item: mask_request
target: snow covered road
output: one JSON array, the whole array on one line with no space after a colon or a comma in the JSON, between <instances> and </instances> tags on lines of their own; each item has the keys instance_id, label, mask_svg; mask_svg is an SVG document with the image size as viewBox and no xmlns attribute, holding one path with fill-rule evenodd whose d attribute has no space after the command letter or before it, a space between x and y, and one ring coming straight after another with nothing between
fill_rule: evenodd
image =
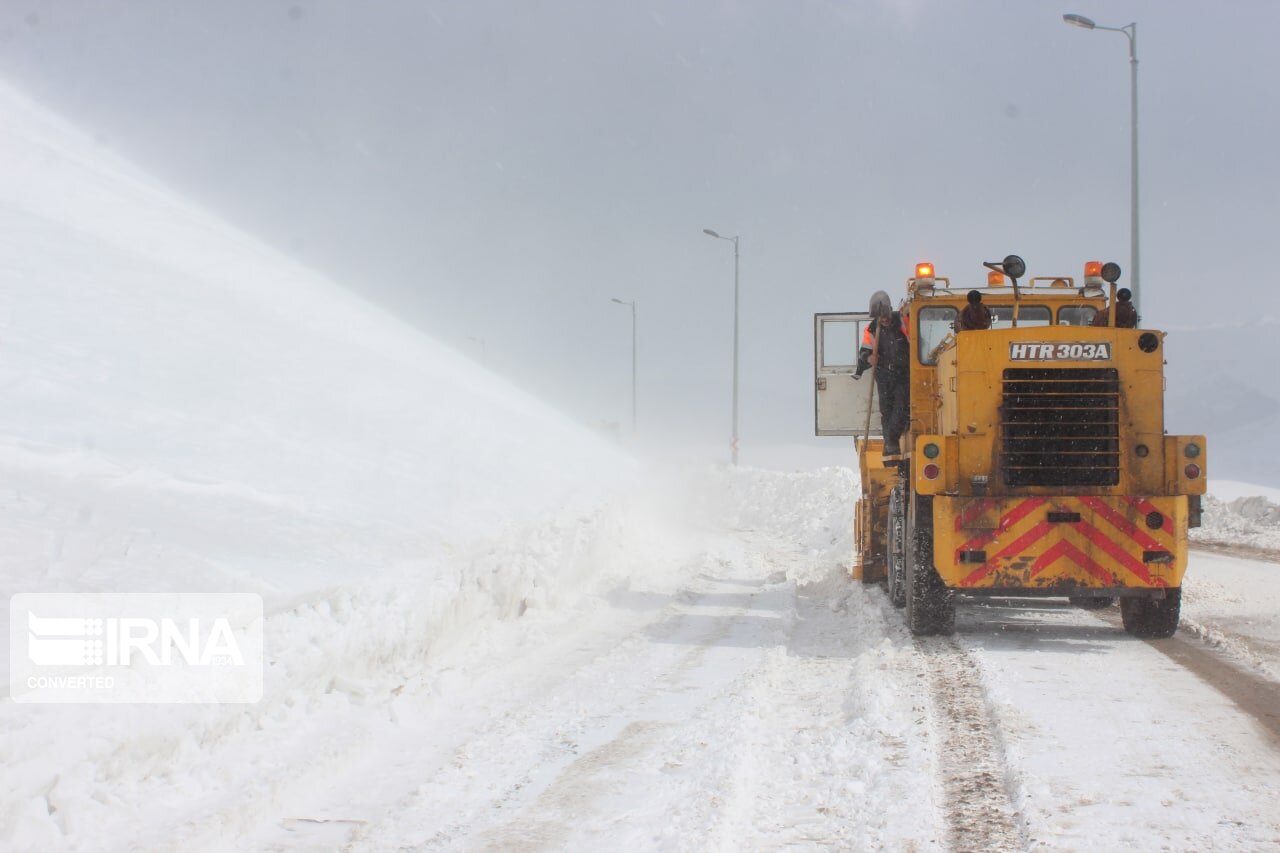
<instances>
[{"instance_id":1,"label":"snow covered road","mask_svg":"<svg viewBox=\"0 0 1280 853\"><path fill-rule=\"evenodd\" d=\"M1086 613L1054 601L1002 600L961 605L956 638L912 640L879 589L849 584L832 561L769 531L722 529L714 547L658 574L679 579L667 593L635 583L592 598L533 633L514 631L481 659L424 672L378 713L390 720L352 761L298 795L242 842L254 849L773 849L792 846L852 849L1256 849L1280 843L1280 741L1273 716L1280 687L1268 674L1278 662L1265 630L1247 636L1235 612L1221 613L1225 589L1277 589L1276 566L1210 555L1194 557L1186 604L1192 629L1167 642L1145 643L1124 635L1114 612ZM1232 643L1204 642L1230 626Z\"/></svg>"},{"instance_id":2,"label":"snow covered road","mask_svg":"<svg viewBox=\"0 0 1280 853\"><path fill-rule=\"evenodd\" d=\"M1053 600L962 602L953 638L912 639L881 590L846 580L852 471L833 469L809 475L748 470L686 473L593 514L511 533L453 556L458 585L418 584L408 574L275 606L267 621L270 662L266 695L258 706L4 706L0 719L14 748L5 773L7 840L15 849L226 850L821 849L1260 849L1280 844L1280 642L1276 616L1280 566L1195 552L1184 596L1185 628L1171 641L1141 642L1123 633L1115 609L1087 613Z\"/></svg>"},{"instance_id":3,"label":"snow covered road","mask_svg":"<svg viewBox=\"0 0 1280 853\"><path fill-rule=\"evenodd\" d=\"M335 830L352 849L422 848L741 848L800 843L848 847L931 842L939 833L930 789L913 794L911 765L928 763L927 732L914 711L924 697L918 685L904 694L887 671L891 661L913 653L888 639L884 605L836 578L799 586L787 577L809 570L795 547L743 532L731 547L685 564L685 584L671 594L624 590L592 603L557 636L529 655L496 664L456 699L441 701L425 682L412 686L397 717L415 721L394 731L347 774L329 780L323 792L254 842L291 850L312 841L319 849L335 842ZM849 632L850 606L876 627L866 634Z\"/></svg>"}]
</instances>

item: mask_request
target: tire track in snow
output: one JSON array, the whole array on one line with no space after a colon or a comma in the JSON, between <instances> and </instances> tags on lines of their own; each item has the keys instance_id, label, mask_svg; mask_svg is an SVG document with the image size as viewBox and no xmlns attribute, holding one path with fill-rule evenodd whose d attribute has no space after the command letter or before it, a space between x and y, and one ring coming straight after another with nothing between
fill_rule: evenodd
<instances>
[{"instance_id":1,"label":"tire track in snow","mask_svg":"<svg viewBox=\"0 0 1280 853\"><path fill-rule=\"evenodd\" d=\"M529 804L513 796L504 802L504 807L519 813L503 825L485 829L479 821L466 827L460 838L476 832L478 839L466 843L482 850L551 849L563 847L573 831L568 815L582 816L593 811L592 803L628 764L646 751L656 733L671 724L657 719L634 719L608 741L592 748L563 766L553 780ZM712 633L699 638L693 647L679 657L671 668L656 674L646 688L636 694L613 697L613 704L590 717L580 740L589 740L592 732L607 729L619 720L644 711L652 714L656 709L645 707L680 683L686 673L698 668L709 650L720 644L746 613L753 594L747 605L724 616ZM533 775L532 770L518 787L524 788ZM723 578L704 576L706 580L721 582ZM554 756L548 756L538 764L554 761Z\"/></svg>"},{"instance_id":2,"label":"tire track in snow","mask_svg":"<svg viewBox=\"0 0 1280 853\"><path fill-rule=\"evenodd\" d=\"M550 786L543 791L527 809L531 817L483 832L471 845L480 850L549 849L563 848L571 833L571 827L556 818L583 811L603 791L617 784L616 769L642 755L650 748L655 735L668 724L651 721L634 721L608 742L589 751L564 769Z\"/></svg>"},{"instance_id":3,"label":"tire track in snow","mask_svg":"<svg viewBox=\"0 0 1280 853\"><path fill-rule=\"evenodd\" d=\"M1011 800L1008 764L996 721L989 709L978 663L951 639L922 637L915 642L927 682L931 720L936 741L937 781L942 790L941 802L949 827L950 848L962 851L1013 851L1027 848L1019 816Z\"/></svg>"},{"instance_id":4,"label":"tire track in snow","mask_svg":"<svg viewBox=\"0 0 1280 853\"><path fill-rule=\"evenodd\" d=\"M918 788L897 777L896 768L928 766L928 726L885 717L894 706L907 713L912 703L882 678L894 657L908 667L904 680L916 689L911 641L905 638L899 655L874 627L860 628L860 616L881 622L881 608L842 579L805 588L772 580L804 558L759 537L745 537L751 544L749 566L739 566L734 579L703 577L710 582L763 584L744 611L721 614L721 630L704 638L695 656L663 676L659 693L601 721L609 739L597 740L528 799L502 807L515 813L504 823L473 824L450 844L486 850L527 849L631 849L655 844L684 849L777 849L796 846L836 849L931 848L946 830L941 820L921 821L921 809L936 815L932 789L921 799L910 796Z\"/></svg>"},{"instance_id":5,"label":"tire track in snow","mask_svg":"<svg viewBox=\"0 0 1280 853\"><path fill-rule=\"evenodd\" d=\"M721 561L715 573L702 572L698 577L701 595L644 629L654 647L694 644L667 668L656 672L643 688L594 720L604 730L625 724L615 736L581 755L561 770L557 777L507 823L474 832L477 840L466 842L484 850L564 848L578 829L572 824L603 819L597 801L621 793L642 768L668 759L671 740L662 736L687 725L686 715L716 705L760 664L752 653L726 658L726 650L754 648L764 636L788 629L788 618L765 618L761 615L789 604L793 595L777 584L782 573L769 571L776 555L749 535L742 540L751 545L736 561ZM722 601L714 615L698 612L710 601ZM725 607L725 595L738 602Z\"/></svg>"},{"instance_id":6,"label":"tire track in snow","mask_svg":"<svg viewBox=\"0 0 1280 853\"><path fill-rule=\"evenodd\" d=\"M912 639L896 627L897 615L878 592L851 585L843 573L818 578L807 568L791 594L795 615L787 635L696 719L679 731L672 752L681 775L670 801L671 843L690 849L725 850L829 849L846 850L939 850L947 830L928 776L931 759L929 721L917 713L927 703ZM804 566L804 559L779 546L774 557L782 564Z\"/></svg>"}]
</instances>

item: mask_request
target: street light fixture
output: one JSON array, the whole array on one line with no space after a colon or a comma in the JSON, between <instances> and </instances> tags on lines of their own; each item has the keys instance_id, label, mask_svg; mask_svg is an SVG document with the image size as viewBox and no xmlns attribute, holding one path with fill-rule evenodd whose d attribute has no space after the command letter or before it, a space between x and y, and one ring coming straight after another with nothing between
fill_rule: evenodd
<instances>
[{"instance_id":1,"label":"street light fixture","mask_svg":"<svg viewBox=\"0 0 1280 853\"><path fill-rule=\"evenodd\" d=\"M631 307L632 342L631 401L631 423L633 437L636 433L636 304L635 300L627 301L616 298L611 298L611 302Z\"/></svg>"},{"instance_id":2,"label":"street light fixture","mask_svg":"<svg viewBox=\"0 0 1280 853\"><path fill-rule=\"evenodd\" d=\"M734 244L734 312L733 335L733 371L731 464L738 465L738 454L739 436L738 432L739 366L739 236L723 237L712 229L704 228L702 232L715 239L730 241Z\"/></svg>"},{"instance_id":3,"label":"street light fixture","mask_svg":"<svg viewBox=\"0 0 1280 853\"><path fill-rule=\"evenodd\" d=\"M1128 38L1131 70L1131 278L1130 286L1133 305L1137 309L1139 298L1139 259L1138 122L1138 100L1137 77L1138 61L1136 53L1136 22L1118 28L1099 25L1086 16L1070 13L1062 15L1065 23L1088 30L1102 30L1122 33Z\"/></svg>"}]
</instances>

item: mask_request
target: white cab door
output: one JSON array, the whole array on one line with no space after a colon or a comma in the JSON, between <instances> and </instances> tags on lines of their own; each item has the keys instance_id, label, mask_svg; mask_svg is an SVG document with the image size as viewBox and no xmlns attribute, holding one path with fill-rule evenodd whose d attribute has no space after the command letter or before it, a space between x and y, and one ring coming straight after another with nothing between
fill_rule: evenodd
<instances>
[{"instance_id":1,"label":"white cab door","mask_svg":"<svg viewBox=\"0 0 1280 853\"><path fill-rule=\"evenodd\" d=\"M863 435L868 426L867 413L871 411L869 434L876 437L882 435L878 395L873 393L874 378L871 370L866 371L860 380L853 379L857 361L857 352L865 329L870 320L868 312L815 315L815 412L816 434L820 436L838 436Z\"/></svg>"}]
</instances>

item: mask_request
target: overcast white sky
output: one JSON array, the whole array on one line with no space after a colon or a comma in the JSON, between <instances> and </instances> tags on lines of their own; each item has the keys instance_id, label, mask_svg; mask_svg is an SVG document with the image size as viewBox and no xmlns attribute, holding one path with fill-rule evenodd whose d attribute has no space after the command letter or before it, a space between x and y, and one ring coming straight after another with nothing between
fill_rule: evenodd
<instances>
[{"instance_id":1,"label":"overcast white sky","mask_svg":"<svg viewBox=\"0 0 1280 853\"><path fill-rule=\"evenodd\" d=\"M1243 321L1280 316L1272 273L1280 181L1277 166L1280 4L1160 2L673 2L226 0L1 0L0 74L97 136L100 141L242 227L477 357L483 338L489 364L584 421L628 419L630 315L610 297L639 300L640 430L649 436L714 443L728 440L733 247L702 235L704 226L742 238L742 433L744 442L804 441L812 434L811 330L814 311L860 310L875 288L898 292L918 259L959 280L983 281L981 261L1019 252L1033 275L1079 274L1086 259L1117 260L1129 272L1129 66L1124 35L1068 27L1060 16L1074 10L1111 26L1139 22L1142 185L1142 310L1151 326L1196 327L1207 315ZM1250 368L1249 380L1280 398L1270 368Z\"/></svg>"}]
</instances>

